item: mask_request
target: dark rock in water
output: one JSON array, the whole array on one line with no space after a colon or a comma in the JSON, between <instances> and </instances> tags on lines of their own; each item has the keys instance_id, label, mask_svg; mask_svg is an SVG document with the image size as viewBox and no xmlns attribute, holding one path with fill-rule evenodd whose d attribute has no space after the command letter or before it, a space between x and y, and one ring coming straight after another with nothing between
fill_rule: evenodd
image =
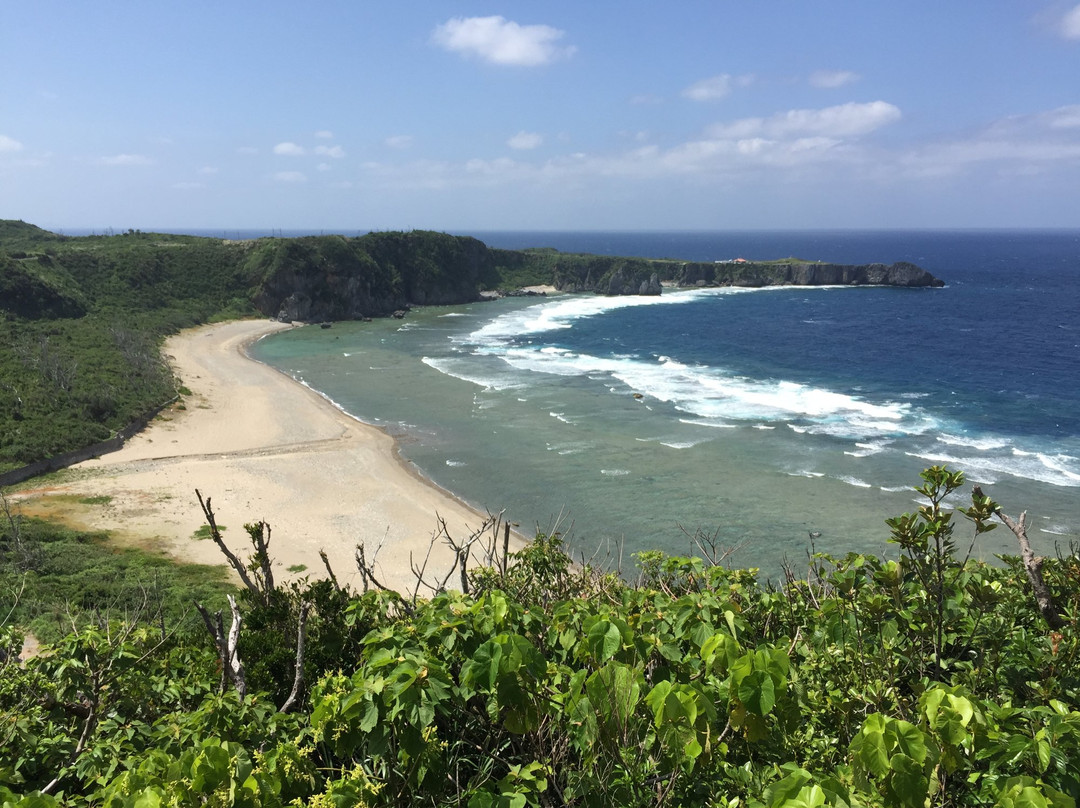
<instances>
[{"instance_id":1,"label":"dark rock in water","mask_svg":"<svg viewBox=\"0 0 1080 808\"><path fill-rule=\"evenodd\" d=\"M402 310L395 310L391 315L396 319L402 319L406 316L406 311Z\"/></svg>"},{"instance_id":2,"label":"dark rock in water","mask_svg":"<svg viewBox=\"0 0 1080 808\"><path fill-rule=\"evenodd\" d=\"M323 329L328 329L332 327L332 324L328 322L320 323L320 327Z\"/></svg>"}]
</instances>

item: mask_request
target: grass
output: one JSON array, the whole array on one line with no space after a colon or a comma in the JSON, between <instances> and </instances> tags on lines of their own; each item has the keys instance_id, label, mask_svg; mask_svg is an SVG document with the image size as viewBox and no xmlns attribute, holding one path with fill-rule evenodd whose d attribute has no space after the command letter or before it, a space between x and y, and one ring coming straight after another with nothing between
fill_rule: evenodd
<instances>
[{"instance_id":1,"label":"grass","mask_svg":"<svg viewBox=\"0 0 1080 808\"><path fill-rule=\"evenodd\" d=\"M210 525L203 524L193 532L192 537L195 540L206 540L212 537ZM217 525L219 531L224 532L226 529L225 525Z\"/></svg>"},{"instance_id":2,"label":"grass","mask_svg":"<svg viewBox=\"0 0 1080 808\"><path fill-rule=\"evenodd\" d=\"M101 495L97 496L93 496L82 498L78 500L79 504L88 505L106 505L110 504L113 498L109 495Z\"/></svg>"},{"instance_id":3,"label":"grass","mask_svg":"<svg viewBox=\"0 0 1080 808\"><path fill-rule=\"evenodd\" d=\"M176 563L168 558L136 548L116 548L106 532L74 530L37 519L16 516L0 525L0 600L10 612L9 622L32 632L44 642L57 639L70 630L71 624L108 616L134 618L155 626L198 625L191 606L193 598L214 610L223 606L226 594L235 591L223 567Z\"/></svg>"}]
</instances>

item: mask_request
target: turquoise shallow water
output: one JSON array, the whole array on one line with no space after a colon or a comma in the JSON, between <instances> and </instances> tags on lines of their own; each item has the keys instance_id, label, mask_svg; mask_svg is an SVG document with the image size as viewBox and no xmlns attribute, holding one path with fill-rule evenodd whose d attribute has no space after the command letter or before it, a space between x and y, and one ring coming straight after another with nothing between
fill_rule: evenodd
<instances>
[{"instance_id":1,"label":"turquoise shallow water","mask_svg":"<svg viewBox=\"0 0 1080 808\"><path fill-rule=\"evenodd\" d=\"M650 548L687 553L694 532L715 533L723 545L742 545L733 562L777 573L784 559L801 563L813 532L820 550L890 552L884 518L912 510L919 469L936 462L963 469L1011 512L1031 510L1033 541L1046 554L1076 538L1080 529L1080 233L969 233L585 234L481 234L497 246L551 245L561 249L706 260L740 255L763 259L792 254L842 262L913 260L948 281L944 290L796 289L665 293L660 299L566 296L415 310L407 318L294 330L260 342L254 354L319 390L350 412L397 435L404 454L432 479L480 508L503 511L526 530L562 526L579 552L623 555ZM1013 549L1008 532L999 529L978 550L985 557Z\"/></svg>"},{"instance_id":2,"label":"turquoise shallow water","mask_svg":"<svg viewBox=\"0 0 1080 808\"><path fill-rule=\"evenodd\" d=\"M914 495L906 489L926 461L904 455L860 457L859 441L809 435L762 421L718 425L697 423L666 401L635 397L631 389L600 373L566 375L503 371L495 357L472 357L452 375L436 368L463 361L454 341L496 315L524 307L520 300L413 311L406 322L339 323L332 329L302 328L261 341L253 353L315 388L356 416L384 427L398 438L403 454L433 480L482 509L501 511L527 529L562 526L579 552L628 556L640 550L658 548L678 553L691 550L689 535L699 530L718 534L721 545L742 545L733 562L777 573L784 558L801 564L812 531L821 534L817 547L839 554L850 550L887 552L885 518L914 508ZM1039 494L1057 523L1067 518L1074 489L1048 489ZM1032 497L1032 482L997 484L994 496ZM984 554L1011 549L1002 532L983 548ZM1035 537L1048 547L1055 533Z\"/></svg>"}]
</instances>

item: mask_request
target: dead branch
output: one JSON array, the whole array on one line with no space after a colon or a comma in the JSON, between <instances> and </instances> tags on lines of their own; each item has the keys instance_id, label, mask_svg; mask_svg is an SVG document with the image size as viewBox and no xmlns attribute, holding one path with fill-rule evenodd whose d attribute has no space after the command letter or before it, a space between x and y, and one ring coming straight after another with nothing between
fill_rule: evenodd
<instances>
[{"instance_id":1,"label":"dead branch","mask_svg":"<svg viewBox=\"0 0 1080 808\"><path fill-rule=\"evenodd\" d=\"M389 588L380 582L376 577L374 571L375 562L380 548L377 548L370 562L366 561L365 546L363 540L356 545L355 556L358 570L361 576L363 586L363 590L366 594L371 584L381 590L389 590Z\"/></svg>"},{"instance_id":2,"label":"dead branch","mask_svg":"<svg viewBox=\"0 0 1080 808\"><path fill-rule=\"evenodd\" d=\"M437 543L441 533L437 531L432 534L422 565L417 566L410 551L410 568L416 581L411 598L412 606L416 605L420 586L425 586L435 595L445 591L449 580L457 568L459 559L455 553L453 563L441 581L434 577L430 582L424 579L433 548Z\"/></svg>"},{"instance_id":3,"label":"dead branch","mask_svg":"<svg viewBox=\"0 0 1080 808\"><path fill-rule=\"evenodd\" d=\"M194 602L209 632L214 640L222 666L222 688L226 677L231 681L241 697L246 696L246 681L244 668L237 649L242 619L235 598L231 595L227 595L232 615L232 621L228 634L225 634L221 610L212 615L200 603Z\"/></svg>"},{"instance_id":4,"label":"dead branch","mask_svg":"<svg viewBox=\"0 0 1080 808\"><path fill-rule=\"evenodd\" d=\"M1027 511L1022 512L1017 520L1013 520L998 507L994 513L1010 530L1016 537L1020 547L1023 566L1034 595L1038 609L1051 629L1060 629L1066 625L1061 613L1054 602L1051 594L1042 577L1042 566L1045 559L1034 555L1027 533ZM981 498L983 494L979 486L974 486L973 491L974 495Z\"/></svg>"},{"instance_id":5,"label":"dead branch","mask_svg":"<svg viewBox=\"0 0 1080 808\"><path fill-rule=\"evenodd\" d=\"M280 709L282 713L290 712L297 704L304 682L304 675L303 671L306 639L306 628L310 607L309 602L304 601L301 605L298 621L297 641L294 678L292 689L287 699Z\"/></svg>"},{"instance_id":6,"label":"dead branch","mask_svg":"<svg viewBox=\"0 0 1080 808\"><path fill-rule=\"evenodd\" d=\"M336 591L341 592L342 588L339 583L330 564L327 553L323 548L318 551L321 559L328 574L330 580Z\"/></svg>"},{"instance_id":7,"label":"dead branch","mask_svg":"<svg viewBox=\"0 0 1080 808\"><path fill-rule=\"evenodd\" d=\"M271 529L269 524L263 520L257 522L244 525L256 551L248 567L253 567L257 562L259 570L255 572L256 582L261 582L262 596L264 603L268 603L269 593L275 591L275 584L272 569L272 563L269 553L269 545L271 537Z\"/></svg>"},{"instance_id":8,"label":"dead branch","mask_svg":"<svg viewBox=\"0 0 1080 808\"><path fill-rule=\"evenodd\" d=\"M226 558L230 565L237 573L248 590L257 595L263 600L263 594L249 575L247 567L240 560L227 546L224 542L211 507L211 498L207 497L205 501L197 488L195 492L210 530L212 539Z\"/></svg>"}]
</instances>

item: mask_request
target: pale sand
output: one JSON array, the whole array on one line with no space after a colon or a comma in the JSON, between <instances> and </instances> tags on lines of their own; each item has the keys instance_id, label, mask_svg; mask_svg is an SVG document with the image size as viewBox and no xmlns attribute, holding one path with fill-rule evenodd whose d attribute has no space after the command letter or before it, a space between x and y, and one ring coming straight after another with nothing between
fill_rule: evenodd
<instances>
[{"instance_id":1,"label":"pale sand","mask_svg":"<svg viewBox=\"0 0 1080 808\"><path fill-rule=\"evenodd\" d=\"M192 538L204 521L194 490L212 498L212 506L228 546L243 558L251 551L243 523L265 520L272 528L270 551L277 575L290 578L289 567L305 565L304 575L326 576L317 551L324 549L340 582L360 587L353 551L358 541L364 541L369 556L379 547L376 570L381 582L401 592L411 592L416 581L410 570L410 554L421 564L441 516L456 539L464 539L480 528L486 517L423 478L398 456L392 437L345 414L322 397L274 369L248 358L243 348L260 337L292 326L264 320L230 322L185 331L167 340L165 352L182 384L192 391L183 410L170 410L117 452L80 464L74 479L34 490L33 485L17 498L26 512L65 517L70 521L110 531L164 551L178 560L216 564L225 561L212 541ZM433 551L429 572L450 570L452 552L440 542ZM107 505L76 506L72 498L111 496Z\"/></svg>"}]
</instances>

